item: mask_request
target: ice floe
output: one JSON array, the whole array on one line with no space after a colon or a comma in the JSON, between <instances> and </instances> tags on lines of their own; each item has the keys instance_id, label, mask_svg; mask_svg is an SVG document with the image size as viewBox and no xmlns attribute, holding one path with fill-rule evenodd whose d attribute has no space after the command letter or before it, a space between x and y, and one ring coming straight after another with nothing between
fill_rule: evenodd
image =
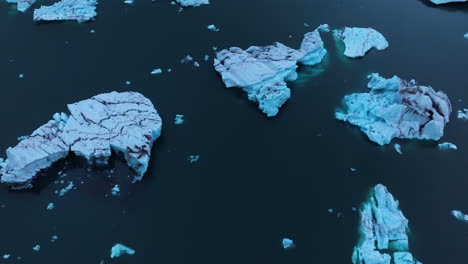
<instances>
[{"instance_id":1,"label":"ice floe","mask_svg":"<svg viewBox=\"0 0 468 264\"><path fill-rule=\"evenodd\" d=\"M38 251L40 251L41 247L38 243L37 245L35 245L32 249L37 252Z\"/></svg>"},{"instance_id":2,"label":"ice floe","mask_svg":"<svg viewBox=\"0 0 468 264\"><path fill-rule=\"evenodd\" d=\"M333 34L337 42L343 42L345 47L344 55L351 58L355 58L364 56L370 49L374 48L378 50L383 50L387 48L389 44L383 35L377 31L371 28L343 27L345 28L333 30Z\"/></svg>"},{"instance_id":3,"label":"ice floe","mask_svg":"<svg viewBox=\"0 0 468 264\"><path fill-rule=\"evenodd\" d=\"M83 22L88 21L92 19L97 15L96 10L97 0L62 0L50 6L42 6L39 8L34 10L34 14L33 19L36 21L52 21L71 20L75 20L79 22Z\"/></svg>"},{"instance_id":4,"label":"ice floe","mask_svg":"<svg viewBox=\"0 0 468 264\"><path fill-rule=\"evenodd\" d=\"M179 4L185 7L196 7L198 6L205 5L209 4L209 0L176 0Z\"/></svg>"},{"instance_id":5,"label":"ice floe","mask_svg":"<svg viewBox=\"0 0 468 264\"><path fill-rule=\"evenodd\" d=\"M305 35L299 50L292 49L278 42L267 46L252 46L245 50L237 47L233 47L217 52L214 62L214 67L220 74L227 88L234 87L238 87L247 92L248 99L259 104L259 108L269 117L277 115L280 107L290 98L291 94L290 89L286 86L286 81L295 81L297 78L297 62L306 65L314 65L320 63L327 52L320 36L319 29L325 27L320 27L315 30Z\"/></svg>"},{"instance_id":6,"label":"ice floe","mask_svg":"<svg viewBox=\"0 0 468 264\"><path fill-rule=\"evenodd\" d=\"M118 244L120 243L116 244L111 248L110 257L112 258L116 258L121 256L125 254L127 255L131 255L135 254L135 250L132 249L122 244Z\"/></svg>"},{"instance_id":7,"label":"ice floe","mask_svg":"<svg viewBox=\"0 0 468 264\"><path fill-rule=\"evenodd\" d=\"M291 249L295 248L295 244L294 244L293 240L292 240L288 238L283 238L282 241L282 245L284 249Z\"/></svg>"},{"instance_id":8,"label":"ice floe","mask_svg":"<svg viewBox=\"0 0 468 264\"><path fill-rule=\"evenodd\" d=\"M47 206L47 210L53 210L55 207L53 203L49 203Z\"/></svg>"},{"instance_id":9,"label":"ice floe","mask_svg":"<svg viewBox=\"0 0 468 264\"><path fill-rule=\"evenodd\" d=\"M463 110L458 110L457 113L457 118L459 119L466 120L464 121L468 120L468 109L461 109Z\"/></svg>"},{"instance_id":10,"label":"ice floe","mask_svg":"<svg viewBox=\"0 0 468 264\"><path fill-rule=\"evenodd\" d=\"M448 142L445 142L438 144L438 148L441 150L457 150L457 146L455 144Z\"/></svg>"},{"instance_id":11,"label":"ice floe","mask_svg":"<svg viewBox=\"0 0 468 264\"><path fill-rule=\"evenodd\" d=\"M359 241L353 251L352 260L353 264L388 264L392 263L399 264L422 264L414 259L409 250L408 236L409 232L408 221L399 208L399 204L385 186L379 184L372 188L371 192L368 199L361 207L360 212Z\"/></svg>"},{"instance_id":12,"label":"ice floe","mask_svg":"<svg viewBox=\"0 0 468 264\"><path fill-rule=\"evenodd\" d=\"M455 3L458 2L467 2L468 0L430 0L432 3L437 4Z\"/></svg>"},{"instance_id":13,"label":"ice floe","mask_svg":"<svg viewBox=\"0 0 468 264\"><path fill-rule=\"evenodd\" d=\"M207 28L212 31L215 31L216 32L220 30L214 25L212 24L210 25L208 25Z\"/></svg>"},{"instance_id":14,"label":"ice floe","mask_svg":"<svg viewBox=\"0 0 468 264\"><path fill-rule=\"evenodd\" d=\"M120 194L120 189L119 185L116 184L111 190L112 195L117 196Z\"/></svg>"},{"instance_id":15,"label":"ice floe","mask_svg":"<svg viewBox=\"0 0 468 264\"><path fill-rule=\"evenodd\" d=\"M29 138L21 141L15 146L7 149L7 158L0 169L1 181L8 184L13 188L27 188L32 187L32 181L40 170L48 168L57 161L66 157L72 152L76 155L84 158L91 164L106 164L113 151L122 153L127 163L136 173L135 180L140 180L143 176L147 169L153 142L161 135L162 121L150 100L137 92L113 92L95 96L89 99L68 105L71 115L56 113L51 121L42 126L32 133Z\"/></svg>"},{"instance_id":16,"label":"ice floe","mask_svg":"<svg viewBox=\"0 0 468 264\"><path fill-rule=\"evenodd\" d=\"M346 121L361 128L362 131L368 136L370 140L381 145L388 144L393 138L438 140L443 136L444 128L449 121L449 117L452 109L451 104L446 94L440 91L436 93L430 86L418 86L414 80L408 81L403 80L396 76L388 79L381 77L376 73L372 73L369 77L368 87L371 91L367 93L353 93L344 97L344 110L338 110L334 116L339 120Z\"/></svg>"},{"instance_id":17,"label":"ice floe","mask_svg":"<svg viewBox=\"0 0 468 264\"><path fill-rule=\"evenodd\" d=\"M466 222L468 223L468 215L462 213L461 211L457 210L452 210L451 213L456 219L461 221Z\"/></svg>"},{"instance_id":18,"label":"ice floe","mask_svg":"<svg viewBox=\"0 0 468 264\"><path fill-rule=\"evenodd\" d=\"M183 124L184 122L184 115L178 114L175 117L174 124L179 125Z\"/></svg>"}]
</instances>

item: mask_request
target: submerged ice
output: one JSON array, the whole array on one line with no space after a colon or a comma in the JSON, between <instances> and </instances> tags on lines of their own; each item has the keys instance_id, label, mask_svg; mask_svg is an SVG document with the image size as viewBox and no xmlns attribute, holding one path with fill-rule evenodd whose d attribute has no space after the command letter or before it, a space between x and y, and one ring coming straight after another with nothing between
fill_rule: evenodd
<instances>
[{"instance_id":1,"label":"submerged ice","mask_svg":"<svg viewBox=\"0 0 468 264\"><path fill-rule=\"evenodd\" d=\"M137 92L112 92L95 96L89 99L68 105L71 115L56 113L50 121L33 132L28 138L21 141L16 146L6 149L7 157L0 170L1 182L9 184L12 188L27 188L32 187L32 181L40 170L48 168L57 161L66 157L72 152L76 155L84 158L91 164L106 164L113 151L123 154L124 158L129 166L136 172L135 180L141 179L146 171L148 166L152 145L161 133L162 123L161 119L150 100Z\"/></svg>"},{"instance_id":2,"label":"submerged ice","mask_svg":"<svg viewBox=\"0 0 468 264\"><path fill-rule=\"evenodd\" d=\"M372 188L368 200L362 204L360 211L359 241L353 251L352 260L353 264L422 264L414 259L409 250L408 236L409 232L408 221L399 208L399 204L385 186L379 184Z\"/></svg>"},{"instance_id":3,"label":"submerged ice","mask_svg":"<svg viewBox=\"0 0 468 264\"><path fill-rule=\"evenodd\" d=\"M440 91L436 93L430 86L418 86L414 80L408 81L403 80L396 76L389 79L382 78L376 73L372 73L369 77L368 87L371 91L367 93L356 93L344 96L344 111L337 111L335 115L338 120L346 121L361 128L362 131L368 136L370 140L381 145L388 144L393 138L438 140L443 136L444 128L449 121L449 117L452 109L451 104L446 94Z\"/></svg>"},{"instance_id":4,"label":"submerged ice","mask_svg":"<svg viewBox=\"0 0 468 264\"><path fill-rule=\"evenodd\" d=\"M75 20L79 22L83 22L88 21L92 19L97 15L96 11L97 0L62 0L50 6L42 6L34 11L33 19L36 21L44 21L67 20Z\"/></svg>"},{"instance_id":5,"label":"submerged ice","mask_svg":"<svg viewBox=\"0 0 468 264\"><path fill-rule=\"evenodd\" d=\"M346 27L342 29L333 30L333 34L337 42L343 42L345 47L344 55L351 58L355 58L364 56L370 49L374 48L378 50L383 50L387 48L389 44L383 35L374 29L370 28Z\"/></svg>"},{"instance_id":6,"label":"submerged ice","mask_svg":"<svg viewBox=\"0 0 468 264\"><path fill-rule=\"evenodd\" d=\"M298 50L290 48L278 42L267 46L252 46L245 50L237 47L222 50L216 54L214 65L215 69L219 72L227 88L238 87L243 89L248 95L249 100L258 103L261 110L269 117L277 115L280 107L290 98L291 94L290 89L286 86L286 81L295 81L297 78L297 62L306 65L314 65L321 62L327 52L320 36L319 29L325 30L329 27L323 26L311 32L305 34L300 49Z\"/></svg>"}]
</instances>

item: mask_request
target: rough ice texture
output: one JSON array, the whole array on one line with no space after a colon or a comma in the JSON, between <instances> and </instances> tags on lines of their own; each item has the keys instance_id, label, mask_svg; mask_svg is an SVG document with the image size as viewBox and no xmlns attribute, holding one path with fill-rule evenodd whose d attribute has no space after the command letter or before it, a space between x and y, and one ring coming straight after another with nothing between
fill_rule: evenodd
<instances>
[{"instance_id":1,"label":"rough ice texture","mask_svg":"<svg viewBox=\"0 0 468 264\"><path fill-rule=\"evenodd\" d=\"M430 0L432 3L437 4L455 3L458 2L467 2L468 0Z\"/></svg>"},{"instance_id":2,"label":"rough ice texture","mask_svg":"<svg viewBox=\"0 0 468 264\"><path fill-rule=\"evenodd\" d=\"M441 150L457 150L457 146L455 144L448 142L445 142L438 144L438 148Z\"/></svg>"},{"instance_id":3,"label":"rough ice texture","mask_svg":"<svg viewBox=\"0 0 468 264\"><path fill-rule=\"evenodd\" d=\"M409 230L408 225L408 221L399 208L399 204L388 191L385 186L380 184L372 188L369 198L361 207L360 212L359 241L352 254L352 260L354 264L388 264L392 263L399 264L412 264L421 263L414 259L412 255L409 251L408 236Z\"/></svg>"},{"instance_id":4,"label":"rough ice texture","mask_svg":"<svg viewBox=\"0 0 468 264\"><path fill-rule=\"evenodd\" d=\"M32 181L40 170L48 168L57 161L66 157L72 152L78 156L84 157L91 164L106 164L111 154L111 150L122 154L130 167L135 170L136 174L135 180L140 180L147 169L153 142L161 135L162 121L150 100L135 92L114 92L99 95L67 106L71 114L55 114L53 119L33 132L28 138L23 140L16 146L6 150L7 158L0 169L1 181L8 184L14 188L27 188L32 187Z\"/></svg>"},{"instance_id":5,"label":"rough ice texture","mask_svg":"<svg viewBox=\"0 0 468 264\"><path fill-rule=\"evenodd\" d=\"M97 0L62 0L50 6L42 6L34 11L33 19L36 21L50 21L71 20L75 20L79 22L83 22L88 21L92 19L97 15L96 10Z\"/></svg>"},{"instance_id":6,"label":"rough ice texture","mask_svg":"<svg viewBox=\"0 0 468 264\"><path fill-rule=\"evenodd\" d=\"M383 50L389 46L389 44L383 35L374 29L370 28L345 27L345 28L337 30L333 30L333 34L336 41L344 43L345 47L344 55L351 58L361 57L365 55L370 49L375 48L378 50Z\"/></svg>"},{"instance_id":7,"label":"rough ice texture","mask_svg":"<svg viewBox=\"0 0 468 264\"><path fill-rule=\"evenodd\" d=\"M356 93L344 96L344 111L337 111L335 116L339 120L346 121L354 125L359 126L364 133L368 136L370 140L381 145L388 144L393 138L438 140L443 136L444 128L449 121L449 116L451 112L451 104L446 94L440 91L436 93L430 86L418 86L414 80L408 81L402 80L396 76L389 79L382 78L376 73L369 75L368 89L370 89L370 93Z\"/></svg>"},{"instance_id":8,"label":"rough ice texture","mask_svg":"<svg viewBox=\"0 0 468 264\"><path fill-rule=\"evenodd\" d=\"M132 249L122 244L116 244L111 248L110 257L113 258L119 257L124 254L131 255L135 254L135 250Z\"/></svg>"},{"instance_id":9,"label":"rough ice texture","mask_svg":"<svg viewBox=\"0 0 468 264\"><path fill-rule=\"evenodd\" d=\"M461 221L464 222L468 223L468 215L462 213L461 211L457 210L452 210L451 213L456 219Z\"/></svg>"},{"instance_id":10,"label":"rough ice texture","mask_svg":"<svg viewBox=\"0 0 468 264\"><path fill-rule=\"evenodd\" d=\"M460 119L464 120L464 121L468 120L468 109L464 109L462 110L458 110L457 113L457 118Z\"/></svg>"},{"instance_id":11,"label":"rough ice texture","mask_svg":"<svg viewBox=\"0 0 468 264\"><path fill-rule=\"evenodd\" d=\"M205 5L209 4L209 0L176 0L179 4L185 7L194 7L198 6Z\"/></svg>"},{"instance_id":12,"label":"rough ice texture","mask_svg":"<svg viewBox=\"0 0 468 264\"><path fill-rule=\"evenodd\" d=\"M261 110L269 117L277 115L280 107L289 99L291 94L290 89L286 86L286 81L293 81L297 79L297 63L308 65L314 65L320 63L327 52L322 40L318 29L304 35L300 50L295 50L277 42L271 45L265 46L252 46L245 50L235 47L223 50L217 53L214 62L215 69L219 72L227 88L238 87L243 89L248 95L249 100L258 103ZM322 26L320 29L327 28Z\"/></svg>"}]
</instances>

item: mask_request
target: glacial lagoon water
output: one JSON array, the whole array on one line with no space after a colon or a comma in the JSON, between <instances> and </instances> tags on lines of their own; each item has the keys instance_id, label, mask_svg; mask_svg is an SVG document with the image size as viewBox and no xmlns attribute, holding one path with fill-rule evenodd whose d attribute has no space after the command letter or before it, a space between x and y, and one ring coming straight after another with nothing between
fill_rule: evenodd
<instances>
[{"instance_id":1,"label":"glacial lagoon water","mask_svg":"<svg viewBox=\"0 0 468 264\"><path fill-rule=\"evenodd\" d=\"M468 213L467 123L455 118L456 110L468 107L468 41L462 37L468 30L468 8L466 4L435 6L420 0L373 1L369 0L292 1L212 1L211 5L181 11L164 0L136 0L132 6L119 1L100 1L96 21L80 24L74 22L37 24L32 21L32 9L22 14L5 2L0 3L0 31L1 36L0 65L3 86L0 107L3 119L1 151L17 143L17 137L28 134L51 118L55 112L66 110L66 105L105 92L134 90L142 93L153 102L164 121L163 133L154 146L149 170L141 182L130 184L131 172L119 158L113 159L111 166L91 171L76 158L63 161L42 175L34 190L12 191L5 186L0 187L0 255L12 254L4 263L133 263L337 263L351 263L352 250L357 241L358 214L350 209L365 201L367 190L378 183L384 184L400 203L401 210L409 220L412 233L410 247L417 259L426 264L463 263L468 256L468 225L456 220L449 212L455 208ZM288 84L293 94L276 118L266 118L240 89L226 89L212 66L213 47L264 45L277 41L298 48L303 35L324 22L335 28L346 26L373 27L386 37L391 46L382 52L372 51L362 59L347 60L336 50L331 34L323 36L328 53L323 64L316 68L300 67L298 81ZM345 94L366 91L366 75L373 71L389 78L394 74L446 92L452 101L454 112L442 140L456 143L458 151L439 151L436 142L394 140L402 146L403 156L396 153L392 145L381 147L371 142L356 128L334 119L334 112ZM117 242L136 250L134 255L110 260L110 249ZM281 240L286 237L294 240L296 249L283 251ZM201 64L199 68L179 61L188 54ZM77 187L60 196L56 192L69 185L70 180ZM184 125L172 124L176 113L184 115ZM115 184L120 185L120 196L112 196L111 191ZM200 155L198 162L191 163L186 160L189 155ZM157 67L166 71L158 76L149 74ZM206 28L212 23L221 30L215 33ZM209 63L203 60L205 54L211 55ZM52 202L55 209L47 211L47 205ZM37 252L32 249L38 243L41 247ZM45 0L40 5L54 2Z\"/></svg>"}]
</instances>

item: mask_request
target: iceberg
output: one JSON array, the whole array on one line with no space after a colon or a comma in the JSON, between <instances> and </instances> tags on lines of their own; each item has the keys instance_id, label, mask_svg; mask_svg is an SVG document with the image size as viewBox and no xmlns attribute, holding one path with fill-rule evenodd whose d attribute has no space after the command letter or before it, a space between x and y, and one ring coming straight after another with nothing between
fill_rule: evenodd
<instances>
[{"instance_id":1,"label":"iceberg","mask_svg":"<svg viewBox=\"0 0 468 264\"><path fill-rule=\"evenodd\" d=\"M351 58L363 57L370 49L374 48L378 50L383 50L387 48L389 44L383 35L377 31L371 28L345 27L342 29L333 30L333 35L337 43L344 42L345 48L344 55Z\"/></svg>"},{"instance_id":2,"label":"iceberg","mask_svg":"<svg viewBox=\"0 0 468 264\"><path fill-rule=\"evenodd\" d=\"M9 3L16 3L17 5L17 10L21 12L24 12L36 2L38 0L5 0Z\"/></svg>"},{"instance_id":3,"label":"iceberg","mask_svg":"<svg viewBox=\"0 0 468 264\"><path fill-rule=\"evenodd\" d=\"M203 5L205 5L209 4L209 0L176 0L178 3L184 7L195 7Z\"/></svg>"},{"instance_id":4,"label":"iceberg","mask_svg":"<svg viewBox=\"0 0 468 264\"><path fill-rule=\"evenodd\" d=\"M399 154L401 155L403 154L402 149L400 144L396 143L395 142L394 147L395 151Z\"/></svg>"},{"instance_id":5,"label":"iceberg","mask_svg":"<svg viewBox=\"0 0 468 264\"><path fill-rule=\"evenodd\" d=\"M457 150L457 146L455 144L448 142L445 142L438 144L438 148L441 150Z\"/></svg>"},{"instance_id":6,"label":"iceberg","mask_svg":"<svg viewBox=\"0 0 468 264\"><path fill-rule=\"evenodd\" d=\"M55 207L53 203L49 203L47 206L47 210L53 210Z\"/></svg>"},{"instance_id":7,"label":"iceberg","mask_svg":"<svg viewBox=\"0 0 468 264\"><path fill-rule=\"evenodd\" d=\"M200 157L199 155L191 155L186 159L191 163L193 163L198 162L198 161Z\"/></svg>"},{"instance_id":8,"label":"iceberg","mask_svg":"<svg viewBox=\"0 0 468 264\"><path fill-rule=\"evenodd\" d=\"M32 182L38 172L49 167L57 161L66 157L72 152L76 155L85 158L89 164L106 164L113 151L122 154L127 163L136 173L134 181L140 180L143 176L147 169L153 142L161 135L162 121L151 101L139 93L135 92L112 92L95 96L89 99L67 105L71 115L56 113L50 121L33 132L28 138L21 141L16 146L6 149L7 157L0 170L1 182L6 183L15 189L32 188Z\"/></svg>"},{"instance_id":9,"label":"iceberg","mask_svg":"<svg viewBox=\"0 0 468 264\"><path fill-rule=\"evenodd\" d=\"M10 258L11 255L9 254L5 254L4 253L3 258L6 259Z\"/></svg>"},{"instance_id":10,"label":"iceberg","mask_svg":"<svg viewBox=\"0 0 468 264\"><path fill-rule=\"evenodd\" d=\"M437 4L455 3L456 2L467 2L468 0L430 0L432 3Z\"/></svg>"},{"instance_id":11,"label":"iceberg","mask_svg":"<svg viewBox=\"0 0 468 264\"><path fill-rule=\"evenodd\" d=\"M468 215L463 214L461 211L457 210L452 210L451 213L456 219L461 221L464 222L468 223Z\"/></svg>"},{"instance_id":12,"label":"iceberg","mask_svg":"<svg viewBox=\"0 0 468 264\"><path fill-rule=\"evenodd\" d=\"M131 255L135 254L135 250L132 249L122 244L118 244L120 243L116 244L111 248L111 252L110 257L113 258L119 257L124 254Z\"/></svg>"},{"instance_id":13,"label":"iceberg","mask_svg":"<svg viewBox=\"0 0 468 264\"><path fill-rule=\"evenodd\" d=\"M83 22L88 21L92 19L97 15L96 10L97 0L62 0L50 6L42 6L39 8L34 10L34 14L33 17L34 21L50 21L71 20L75 20L79 22Z\"/></svg>"},{"instance_id":14,"label":"iceberg","mask_svg":"<svg viewBox=\"0 0 468 264\"><path fill-rule=\"evenodd\" d=\"M465 39L468 39L468 33L465 33L464 36Z\"/></svg>"},{"instance_id":15,"label":"iceberg","mask_svg":"<svg viewBox=\"0 0 468 264\"><path fill-rule=\"evenodd\" d=\"M292 49L278 42L267 46L252 46L245 50L237 47L233 47L217 52L214 62L214 66L220 75L227 88L236 87L243 89L248 94L248 99L259 104L259 108L269 117L275 116L279 112L279 108L290 98L291 94L290 89L286 86L286 81L295 81L297 78L296 68L298 63L311 66L321 62L327 52L318 31L324 27L320 27L313 31L305 34L299 50Z\"/></svg>"},{"instance_id":16,"label":"iceberg","mask_svg":"<svg viewBox=\"0 0 468 264\"><path fill-rule=\"evenodd\" d=\"M161 74L162 72L162 71L159 67L158 69L154 69L151 73L153 75L157 74Z\"/></svg>"},{"instance_id":17,"label":"iceberg","mask_svg":"<svg viewBox=\"0 0 468 264\"><path fill-rule=\"evenodd\" d=\"M178 114L176 114L174 122L174 124L178 125L182 125L184 122L184 115Z\"/></svg>"},{"instance_id":18,"label":"iceberg","mask_svg":"<svg viewBox=\"0 0 468 264\"><path fill-rule=\"evenodd\" d=\"M440 91L436 92L430 86L418 86L414 80L408 81L403 80L396 76L389 79L382 78L376 72L368 76L370 80L368 84L370 92L366 93L353 93L344 97L344 111L338 110L335 114L336 119L348 122L359 127L369 138L372 141L382 145L388 144L393 138L438 140L443 136L444 128L449 121L449 117L452 110L450 102L446 94Z\"/></svg>"},{"instance_id":19,"label":"iceberg","mask_svg":"<svg viewBox=\"0 0 468 264\"><path fill-rule=\"evenodd\" d=\"M294 244L293 240L287 238L283 238L282 243L284 249L291 249L295 248L295 244Z\"/></svg>"},{"instance_id":20,"label":"iceberg","mask_svg":"<svg viewBox=\"0 0 468 264\"><path fill-rule=\"evenodd\" d=\"M464 109L462 110L458 110L457 113L457 118L460 119L464 120L464 121L468 120L468 109Z\"/></svg>"},{"instance_id":21,"label":"iceberg","mask_svg":"<svg viewBox=\"0 0 468 264\"><path fill-rule=\"evenodd\" d=\"M32 249L37 252L38 251L40 251L41 246L37 244L38 245L35 245Z\"/></svg>"},{"instance_id":22,"label":"iceberg","mask_svg":"<svg viewBox=\"0 0 468 264\"><path fill-rule=\"evenodd\" d=\"M71 190L74 186L73 182L69 182L69 184L58 192L59 194L59 196L63 196Z\"/></svg>"},{"instance_id":23,"label":"iceberg","mask_svg":"<svg viewBox=\"0 0 468 264\"><path fill-rule=\"evenodd\" d=\"M215 31L216 32L220 30L214 25L212 24L210 25L208 25L207 28L212 31Z\"/></svg>"},{"instance_id":24,"label":"iceberg","mask_svg":"<svg viewBox=\"0 0 468 264\"><path fill-rule=\"evenodd\" d=\"M120 188L118 184L116 184L111 190L112 195L115 196L116 196L120 194Z\"/></svg>"},{"instance_id":25,"label":"iceberg","mask_svg":"<svg viewBox=\"0 0 468 264\"><path fill-rule=\"evenodd\" d=\"M355 264L388 264L392 263L399 264L422 264L414 259L409 250L408 236L409 232L408 221L399 208L399 204L385 186L379 184L372 188L368 199L361 207L360 212L359 241L352 254L352 262Z\"/></svg>"}]
</instances>

